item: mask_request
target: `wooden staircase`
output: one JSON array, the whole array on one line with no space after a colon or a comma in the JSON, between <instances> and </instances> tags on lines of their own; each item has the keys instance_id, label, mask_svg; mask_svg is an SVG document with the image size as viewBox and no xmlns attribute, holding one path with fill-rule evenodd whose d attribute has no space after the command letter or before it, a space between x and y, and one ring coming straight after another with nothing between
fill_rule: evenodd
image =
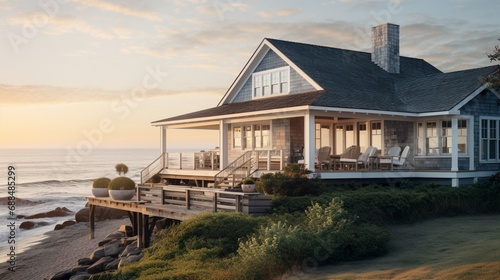
<instances>
[{"instance_id":1,"label":"wooden staircase","mask_svg":"<svg viewBox=\"0 0 500 280\"><path fill-rule=\"evenodd\" d=\"M230 164L224 169L214 176L214 184L208 184L209 187L218 188L234 188L238 186L244 179L250 176L258 170L258 157L254 156L255 151L248 151L242 155Z\"/></svg>"}]
</instances>

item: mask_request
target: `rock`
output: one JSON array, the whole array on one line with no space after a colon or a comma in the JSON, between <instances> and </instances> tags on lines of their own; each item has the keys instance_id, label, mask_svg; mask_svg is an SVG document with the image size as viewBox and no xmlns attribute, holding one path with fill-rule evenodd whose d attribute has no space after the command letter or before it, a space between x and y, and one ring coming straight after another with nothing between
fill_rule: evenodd
<instances>
[{"instance_id":1,"label":"rock","mask_svg":"<svg viewBox=\"0 0 500 280\"><path fill-rule=\"evenodd\" d=\"M104 257L105 256L104 249L103 247L100 247L93 251L89 257L91 261L95 262Z\"/></svg>"},{"instance_id":2,"label":"rock","mask_svg":"<svg viewBox=\"0 0 500 280\"><path fill-rule=\"evenodd\" d=\"M32 219L45 218L58 217L62 217L70 215L73 212L65 207L62 208L58 207L56 209L48 212L27 216L23 217L26 219Z\"/></svg>"},{"instance_id":3,"label":"rock","mask_svg":"<svg viewBox=\"0 0 500 280\"><path fill-rule=\"evenodd\" d=\"M29 221L25 221L20 224L19 228L22 229L28 230L34 228L35 224L34 222Z\"/></svg>"},{"instance_id":4,"label":"rock","mask_svg":"<svg viewBox=\"0 0 500 280\"><path fill-rule=\"evenodd\" d=\"M141 249L137 247L137 243L133 243L129 245L125 248L125 249L120 256L121 257L126 257L132 255L137 255L141 254L142 250Z\"/></svg>"},{"instance_id":5,"label":"rock","mask_svg":"<svg viewBox=\"0 0 500 280\"><path fill-rule=\"evenodd\" d=\"M38 222L26 221L24 222L22 222L19 227L20 229L24 229L28 230L33 228L35 227L49 225L49 223L47 222L42 221Z\"/></svg>"},{"instance_id":6,"label":"rock","mask_svg":"<svg viewBox=\"0 0 500 280\"><path fill-rule=\"evenodd\" d=\"M86 269L91 266L89 265L81 265L83 266L79 266L72 269L71 270L72 275L75 275L79 273L86 272Z\"/></svg>"},{"instance_id":7,"label":"rock","mask_svg":"<svg viewBox=\"0 0 500 280\"><path fill-rule=\"evenodd\" d=\"M68 279L71 280L88 280L92 275L85 272L79 272L79 273L74 275L70 278Z\"/></svg>"},{"instance_id":8,"label":"rock","mask_svg":"<svg viewBox=\"0 0 500 280\"><path fill-rule=\"evenodd\" d=\"M127 225L121 225L118 231L119 231L124 233L126 237L132 237L133 235L133 228L131 226Z\"/></svg>"},{"instance_id":9,"label":"rock","mask_svg":"<svg viewBox=\"0 0 500 280\"><path fill-rule=\"evenodd\" d=\"M55 228L53 229L56 230L60 230L66 227L77 223L74 221L66 221L61 224L56 224Z\"/></svg>"},{"instance_id":10,"label":"rock","mask_svg":"<svg viewBox=\"0 0 500 280\"><path fill-rule=\"evenodd\" d=\"M78 260L78 265L81 266L90 265L94 263L96 261L93 261L89 258L82 258Z\"/></svg>"},{"instance_id":11,"label":"rock","mask_svg":"<svg viewBox=\"0 0 500 280\"><path fill-rule=\"evenodd\" d=\"M104 270L106 265L114 260L114 258L107 256L105 256L89 267L87 268L86 272L90 274L94 274L105 271Z\"/></svg>"},{"instance_id":12,"label":"rock","mask_svg":"<svg viewBox=\"0 0 500 280\"><path fill-rule=\"evenodd\" d=\"M31 206L43 203L43 202L36 201L32 201L25 199L23 199L16 197L15 202L16 206ZM8 205L9 200L8 197L0 197L0 205Z\"/></svg>"},{"instance_id":13,"label":"rock","mask_svg":"<svg viewBox=\"0 0 500 280\"><path fill-rule=\"evenodd\" d=\"M61 224L65 227L70 226L76 224L76 221L70 220L64 222Z\"/></svg>"},{"instance_id":14,"label":"rock","mask_svg":"<svg viewBox=\"0 0 500 280\"><path fill-rule=\"evenodd\" d=\"M115 259L111 262L106 265L105 267L105 271L107 271L116 270L118 267L120 260L120 259L116 258L118 259Z\"/></svg>"},{"instance_id":15,"label":"rock","mask_svg":"<svg viewBox=\"0 0 500 280\"><path fill-rule=\"evenodd\" d=\"M60 230L64 228L65 227L61 224L56 224L56 227L55 225L54 230Z\"/></svg>"},{"instance_id":16,"label":"rock","mask_svg":"<svg viewBox=\"0 0 500 280\"><path fill-rule=\"evenodd\" d=\"M142 254L140 255L133 255L121 258L119 263L118 268L120 268L131 263L139 261L143 256Z\"/></svg>"},{"instance_id":17,"label":"rock","mask_svg":"<svg viewBox=\"0 0 500 280\"><path fill-rule=\"evenodd\" d=\"M51 277L50 280L68 280L72 275L71 270L64 270L66 271L62 271L58 272Z\"/></svg>"},{"instance_id":18,"label":"rock","mask_svg":"<svg viewBox=\"0 0 500 280\"><path fill-rule=\"evenodd\" d=\"M120 239L124 237L124 233L117 231L113 233L112 233L107 236L102 240L98 243L98 246L102 246L114 240Z\"/></svg>"},{"instance_id":19,"label":"rock","mask_svg":"<svg viewBox=\"0 0 500 280\"><path fill-rule=\"evenodd\" d=\"M120 219L124 217L128 217L128 213L126 211L122 210L108 208L100 207L96 207L95 212L95 221L103 221L111 219ZM88 207L87 207L80 209L75 215L75 219L77 223L82 222L89 222L89 213L90 211Z\"/></svg>"},{"instance_id":20,"label":"rock","mask_svg":"<svg viewBox=\"0 0 500 280\"><path fill-rule=\"evenodd\" d=\"M126 247L121 247L121 241L119 240L116 240L112 241L103 246L105 256L110 256L114 257L119 255L124 249Z\"/></svg>"},{"instance_id":21,"label":"rock","mask_svg":"<svg viewBox=\"0 0 500 280\"><path fill-rule=\"evenodd\" d=\"M137 236L132 236L134 237L126 237L121 239L121 242L122 246L127 246L135 242L136 244L137 242Z\"/></svg>"}]
</instances>

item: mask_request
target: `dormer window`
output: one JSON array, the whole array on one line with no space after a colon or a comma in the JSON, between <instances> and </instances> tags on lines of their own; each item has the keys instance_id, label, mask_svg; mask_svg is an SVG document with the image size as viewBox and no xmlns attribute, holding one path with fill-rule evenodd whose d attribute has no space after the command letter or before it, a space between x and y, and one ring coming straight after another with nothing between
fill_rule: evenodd
<instances>
[{"instance_id":1,"label":"dormer window","mask_svg":"<svg viewBox=\"0 0 500 280\"><path fill-rule=\"evenodd\" d=\"M289 85L289 77L290 67L283 67L265 71L257 72L252 75L253 81L253 98L258 98L271 96L279 94L285 94L290 92Z\"/></svg>"}]
</instances>

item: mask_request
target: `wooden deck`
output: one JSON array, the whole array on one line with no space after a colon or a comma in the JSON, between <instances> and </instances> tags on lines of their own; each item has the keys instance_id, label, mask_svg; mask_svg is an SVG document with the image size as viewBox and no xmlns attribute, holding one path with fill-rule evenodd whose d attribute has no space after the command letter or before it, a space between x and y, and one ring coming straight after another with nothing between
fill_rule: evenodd
<instances>
[{"instance_id":1,"label":"wooden deck","mask_svg":"<svg viewBox=\"0 0 500 280\"><path fill-rule=\"evenodd\" d=\"M87 197L90 209L90 238L94 238L95 222L95 207L105 207L127 211L133 226L134 234L138 234L138 247L149 247L149 240L155 224L158 219L163 218L174 220L182 221L196 214L207 211L216 212L226 211L227 212L240 212L253 215L264 215L271 209L272 205L271 196L267 196L260 193L245 193L241 192L202 188L178 186L150 185L151 186L142 185L137 188L136 200L127 201L120 201L114 200L109 197Z\"/></svg>"}]
</instances>

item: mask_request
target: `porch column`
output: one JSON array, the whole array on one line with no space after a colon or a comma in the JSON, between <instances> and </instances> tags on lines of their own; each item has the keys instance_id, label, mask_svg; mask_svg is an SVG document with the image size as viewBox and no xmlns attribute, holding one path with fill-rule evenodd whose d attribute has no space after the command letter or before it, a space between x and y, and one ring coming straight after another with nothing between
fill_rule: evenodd
<instances>
[{"instance_id":1,"label":"porch column","mask_svg":"<svg viewBox=\"0 0 500 280\"><path fill-rule=\"evenodd\" d=\"M228 162L228 127L224 120L221 120L219 124L219 143L220 163L220 170L222 170L227 166Z\"/></svg>"},{"instance_id":2,"label":"porch column","mask_svg":"<svg viewBox=\"0 0 500 280\"><path fill-rule=\"evenodd\" d=\"M161 126L160 129L161 130L160 141L161 142L160 145L161 154L167 153L166 152L166 130L167 130L165 126Z\"/></svg>"},{"instance_id":3,"label":"porch column","mask_svg":"<svg viewBox=\"0 0 500 280\"><path fill-rule=\"evenodd\" d=\"M452 150L451 167L451 171L457 171L459 170L458 163L458 118L453 116L452 121Z\"/></svg>"},{"instance_id":4,"label":"porch column","mask_svg":"<svg viewBox=\"0 0 500 280\"><path fill-rule=\"evenodd\" d=\"M304 117L304 161L306 169L313 171L315 170L315 116L308 112Z\"/></svg>"}]
</instances>

